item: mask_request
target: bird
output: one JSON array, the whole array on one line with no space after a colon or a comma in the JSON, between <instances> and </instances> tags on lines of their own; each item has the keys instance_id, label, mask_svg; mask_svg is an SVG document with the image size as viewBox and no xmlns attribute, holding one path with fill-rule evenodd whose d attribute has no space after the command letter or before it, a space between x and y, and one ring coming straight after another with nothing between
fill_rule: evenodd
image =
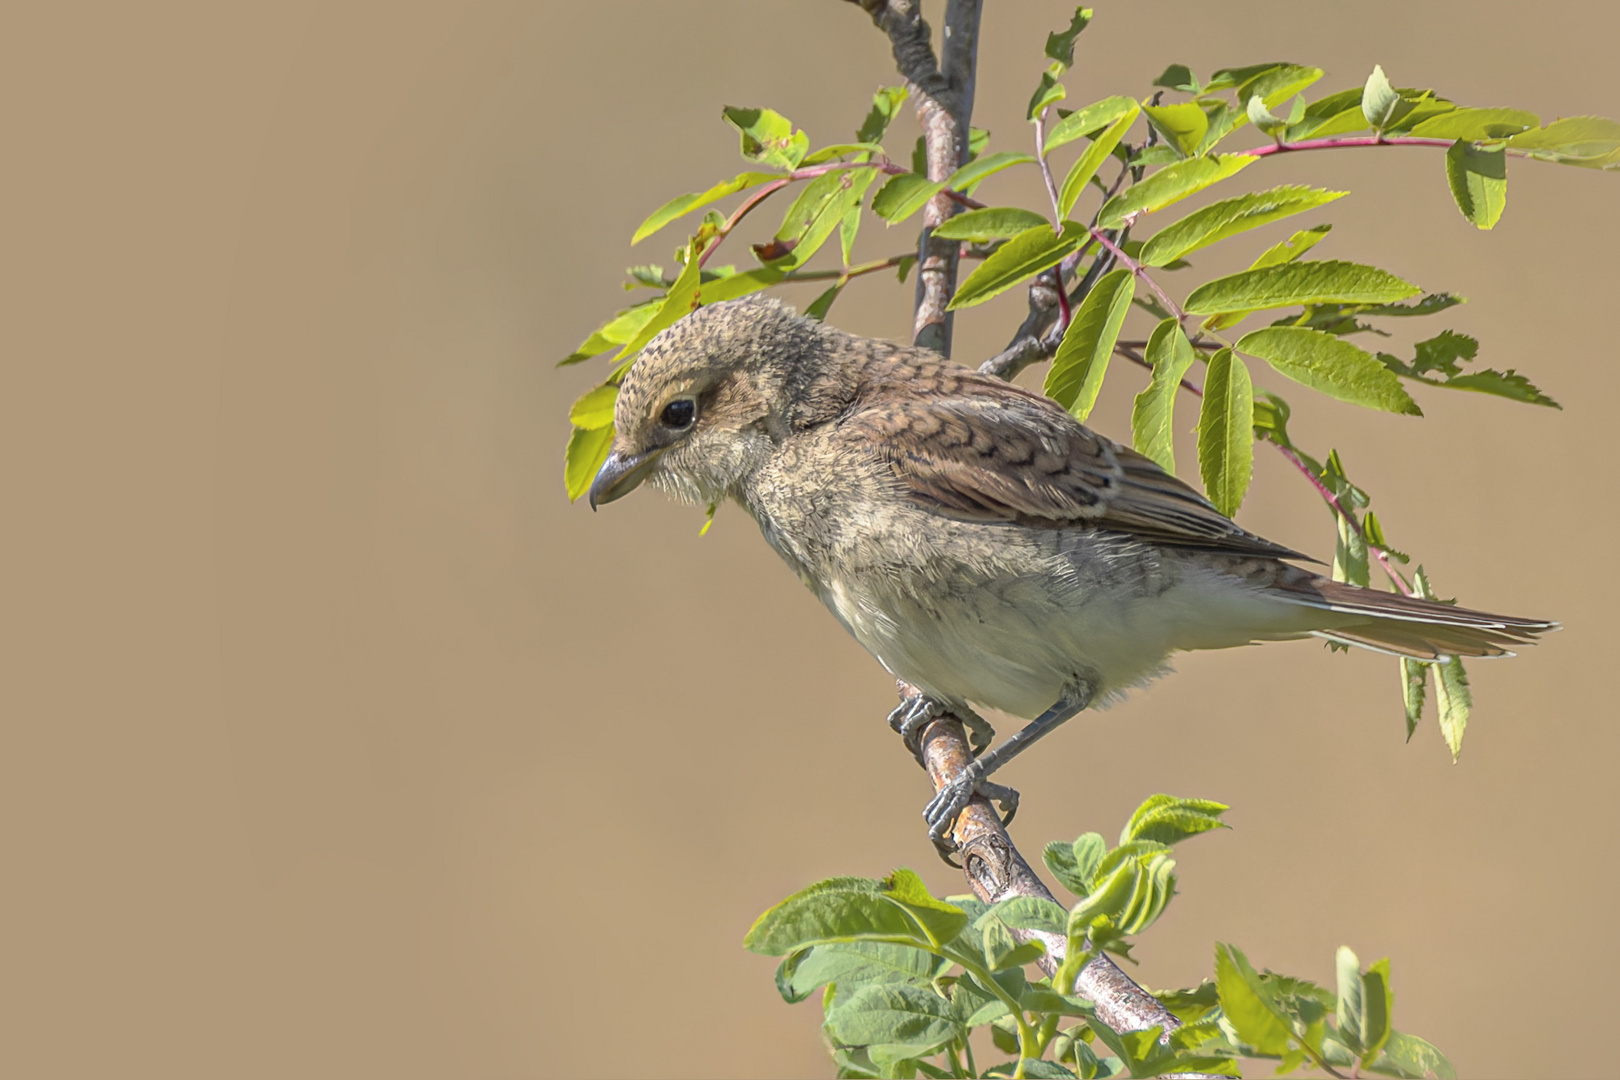
<instances>
[{"instance_id":1,"label":"bird","mask_svg":"<svg viewBox=\"0 0 1620 1080\"><path fill-rule=\"evenodd\" d=\"M859 336L804 316L775 298L759 295L697 308L648 342L619 384L610 452L588 491L593 510L644 484L692 504L738 503L757 523L765 540L853 637L892 675L920 691L890 716L912 749L926 723L947 712L962 717L974 734L976 756L956 779L940 787L923 811L930 837L942 850L957 814L977 792L1016 808L1016 792L988 779L996 770L1075 714L1110 702L1166 673L1173 654L1311 636L1423 662L1507 655L1558 624L1495 614L1335 581L1297 564L1309 557L1240 528L1195 490L1143 455L1090 430L1053 400L922 348ZM974 705L1030 721L998 747Z\"/></svg>"}]
</instances>

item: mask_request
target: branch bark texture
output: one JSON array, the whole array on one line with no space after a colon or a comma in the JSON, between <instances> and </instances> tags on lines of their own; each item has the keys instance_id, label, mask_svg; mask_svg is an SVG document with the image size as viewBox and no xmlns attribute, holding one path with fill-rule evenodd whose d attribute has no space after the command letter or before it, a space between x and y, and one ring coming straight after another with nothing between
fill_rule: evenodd
<instances>
[{"instance_id":1,"label":"branch bark texture","mask_svg":"<svg viewBox=\"0 0 1620 1080\"><path fill-rule=\"evenodd\" d=\"M942 182L966 162L975 83L976 51L982 0L948 0L941 63L933 50L930 28L921 15L919 0L854 0L889 37L898 70L906 80L923 136L928 179ZM959 242L936 239L933 231L957 210L954 200L941 192L925 206L919 244L913 343L950 355L952 314L946 309L955 291Z\"/></svg>"}]
</instances>

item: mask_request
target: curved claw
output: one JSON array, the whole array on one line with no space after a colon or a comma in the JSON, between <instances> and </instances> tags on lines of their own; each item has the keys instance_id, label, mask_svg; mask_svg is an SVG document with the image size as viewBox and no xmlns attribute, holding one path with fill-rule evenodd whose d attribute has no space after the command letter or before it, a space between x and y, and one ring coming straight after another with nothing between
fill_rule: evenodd
<instances>
[{"instance_id":1,"label":"curved claw","mask_svg":"<svg viewBox=\"0 0 1620 1080\"><path fill-rule=\"evenodd\" d=\"M892 729L901 735L904 743L920 764L924 764L920 741L921 734L932 721L945 713L947 708L932 699L920 695L904 699L888 716L888 722Z\"/></svg>"}]
</instances>

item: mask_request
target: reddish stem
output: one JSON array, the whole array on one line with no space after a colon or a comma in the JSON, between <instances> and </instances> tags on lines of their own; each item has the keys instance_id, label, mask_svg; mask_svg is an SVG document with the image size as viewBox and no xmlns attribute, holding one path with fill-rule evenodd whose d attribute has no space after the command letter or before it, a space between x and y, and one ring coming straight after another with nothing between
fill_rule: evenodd
<instances>
[{"instance_id":1,"label":"reddish stem","mask_svg":"<svg viewBox=\"0 0 1620 1080\"><path fill-rule=\"evenodd\" d=\"M1373 146L1420 146L1449 148L1457 140L1407 136L1358 136L1354 137L1335 137L1289 143L1274 143L1244 150L1230 152L1235 156L1263 157L1293 151Z\"/></svg>"}]
</instances>

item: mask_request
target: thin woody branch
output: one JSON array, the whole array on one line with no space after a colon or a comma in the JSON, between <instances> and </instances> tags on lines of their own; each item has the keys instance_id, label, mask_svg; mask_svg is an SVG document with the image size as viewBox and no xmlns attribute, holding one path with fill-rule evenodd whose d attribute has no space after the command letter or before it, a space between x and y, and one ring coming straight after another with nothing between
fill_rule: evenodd
<instances>
[{"instance_id":1,"label":"thin woody branch","mask_svg":"<svg viewBox=\"0 0 1620 1080\"><path fill-rule=\"evenodd\" d=\"M923 135L928 179L944 181L966 161L981 0L950 0L947 6L944 43L945 65L942 70L930 40L930 28L922 16L917 0L854 0L890 38L896 65L907 82ZM955 212L956 202L943 192L931 199L923 212L923 228L919 241L913 341L949 356L952 318L947 306L954 293L960 244L934 238L933 231Z\"/></svg>"},{"instance_id":2,"label":"thin woody branch","mask_svg":"<svg viewBox=\"0 0 1620 1080\"><path fill-rule=\"evenodd\" d=\"M968 884L983 902L993 903L1019 896L1056 899L1011 842L994 807L981 796L975 796L957 818L952 833ZM1167 1032L1181 1026L1178 1019L1104 955L1098 955L1076 977L1073 993L1095 1003L1100 1019L1115 1031L1138 1031L1160 1026ZM936 720L923 732L920 742L924 763L937 789L953 780L972 760L963 723L951 715ZM1047 952L1038 964L1049 976L1055 973L1066 955L1067 940L1061 935L1029 930L1013 930L1017 940L1041 940ZM903 692L916 693L915 689L901 684Z\"/></svg>"}]
</instances>

